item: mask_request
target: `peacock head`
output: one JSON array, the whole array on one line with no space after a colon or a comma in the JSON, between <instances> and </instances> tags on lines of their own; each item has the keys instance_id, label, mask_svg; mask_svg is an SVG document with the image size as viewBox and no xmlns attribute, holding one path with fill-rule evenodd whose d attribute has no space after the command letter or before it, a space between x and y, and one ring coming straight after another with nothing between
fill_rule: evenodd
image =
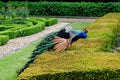
<instances>
[{"instance_id":1,"label":"peacock head","mask_svg":"<svg viewBox=\"0 0 120 80\"><path fill-rule=\"evenodd\" d=\"M88 30L86 29L84 29L84 33L88 33Z\"/></svg>"}]
</instances>

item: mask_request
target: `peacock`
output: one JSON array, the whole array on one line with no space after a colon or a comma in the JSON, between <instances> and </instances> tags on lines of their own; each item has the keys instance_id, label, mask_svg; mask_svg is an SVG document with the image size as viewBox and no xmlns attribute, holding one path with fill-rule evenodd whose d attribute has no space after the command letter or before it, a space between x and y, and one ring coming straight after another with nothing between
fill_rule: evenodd
<instances>
[{"instance_id":1,"label":"peacock","mask_svg":"<svg viewBox=\"0 0 120 80\"><path fill-rule=\"evenodd\" d=\"M41 54L44 50L48 50L52 49L52 48L54 44L53 42L54 38L57 34L57 32L53 32L45 36L41 42L39 42L41 43L37 45L35 50L33 52L31 57L30 58L29 62L32 62L35 58L37 55Z\"/></svg>"},{"instance_id":2,"label":"peacock","mask_svg":"<svg viewBox=\"0 0 120 80\"><path fill-rule=\"evenodd\" d=\"M55 51L63 51L69 47L71 45L73 45L71 44L81 38L85 38L83 39L87 38L87 32L89 31L85 30L83 32L79 30L73 30L71 26L66 26L66 27L57 32L53 32L49 34L45 37L43 39L36 47L35 50L33 50L31 57L30 56L29 60L25 65L19 72L19 74L26 68L28 67L30 63L31 63L35 60L36 56L40 54L45 50L51 50L51 49Z\"/></svg>"},{"instance_id":3,"label":"peacock","mask_svg":"<svg viewBox=\"0 0 120 80\"><path fill-rule=\"evenodd\" d=\"M63 51L68 48L68 47L72 45L73 42L78 41L76 40L83 38L81 39L86 39L87 37L88 30L84 29L84 31L78 30L73 30L71 26L67 25L69 26L67 26L63 29L58 32L54 39L54 45L53 49L56 51Z\"/></svg>"}]
</instances>

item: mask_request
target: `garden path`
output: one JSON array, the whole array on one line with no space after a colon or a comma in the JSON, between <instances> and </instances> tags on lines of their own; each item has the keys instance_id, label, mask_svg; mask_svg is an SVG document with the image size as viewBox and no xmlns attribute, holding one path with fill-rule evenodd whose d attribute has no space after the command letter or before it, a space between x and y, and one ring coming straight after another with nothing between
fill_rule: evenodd
<instances>
[{"instance_id":1,"label":"garden path","mask_svg":"<svg viewBox=\"0 0 120 80\"><path fill-rule=\"evenodd\" d=\"M30 35L31 36L19 37L14 39L10 39L7 43L6 45L0 46L0 58L1 58L8 55L8 54L13 53L13 52L22 48L33 42L42 38L46 35L52 32L54 32L64 27L71 22L77 22L75 21L84 22L92 22L96 20L94 19L77 19L67 18L69 19L65 18L58 18L58 24L53 25L49 27L46 27L45 30L42 31L36 34Z\"/></svg>"}]
</instances>

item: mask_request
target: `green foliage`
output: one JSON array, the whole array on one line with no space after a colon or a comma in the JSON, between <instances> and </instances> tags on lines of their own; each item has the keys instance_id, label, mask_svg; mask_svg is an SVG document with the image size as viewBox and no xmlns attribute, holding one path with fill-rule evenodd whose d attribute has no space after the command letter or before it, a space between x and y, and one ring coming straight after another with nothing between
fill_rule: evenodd
<instances>
[{"instance_id":1,"label":"green foliage","mask_svg":"<svg viewBox=\"0 0 120 80\"><path fill-rule=\"evenodd\" d=\"M105 70L92 70L90 71L78 71L66 72L54 74L49 74L39 75L35 77L35 76L30 77L29 80L118 80L120 79L120 72L119 71ZM16 80L22 80L23 78L19 78ZM26 79L24 78L24 80L28 80L26 77Z\"/></svg>"},{"instance_id":2,"label":"green foliage","mask_svg":"<svg viewBox=\"0 0 120 80\"><path fill-rule=\"evenodd\" d=\"M25 22L24 24L18 23L20 24L14 24L10 23L4 24L8 21L7 20L3 20L2 24L1 22L2 25L0 25L0 32L1 30L0 35L8 35L10 39L22 36L26 36L37 33L43 30L44 28L45 30L46 25L49 26L57 23L57 19L55 18L46 18L48 19L44 18L40 18L40 21L39 18L28 18ZM42 21L43 20L45 21Z\"/></svg>"},{"instance_id":3,"label":"green foliage","mask_svg":"<svg viewBox=\"0 0 120 80\"><path fill-rule=\"evenodd\" d=\"M9 29L14 28L9 26L8 28L8 26L0 25L0 31L8 30Z\"/></svg>"},{"instance_id":4,"label":"green foliage","mask_svg":"<svg viewBox=\"0 0 120 80\"><path fill-rule=\"evenodd\" d=\"M46 23L46 26L49 26L57 23L57 19L55 18L39 18L36 20L38 20L42 21Z\"/></svg>"},{"instance_id":5,"label":"green foliage","mask_svg":"<svg viewBox=\"0 0 120 80\"><path fill-rule=\"evenodd\" d=\"M101 49L104 51L112 51L112 50L114 47L117 41L117 39L119 31L120 25L119 26L120 18L120 13L110 13L97 20L92 24L90 26L88 29L90 29L89 36L95 38L99 38L100 36L102 40L102 44Z\"/></svg>"},{"instance_id":6,"label":"green foliage","mask_svg":"<svg viewBox=\"0 0 120 80\"><path fill-rule=\"evenodd\" d=\"M57 23L57 21L58 23L57 18L29 18L26 20L33 22L33 24L37 24L39 21L45 22L45 26L49 26Z\"/></svg>"},{"instance_id":7,"label":"green foliage","mask_svg":"<svg viewBox=\"0 0 120 80\"><path fill-rule=\"evenodd\" d=\"M16 16L20 18L21 18L21 22L23 22L24 23L26 19L27 16L28 18L29 13L28 8L23 6L22 7L18 7L16 10Z\"/></svg>"},{"instance_id":8,"label":"green foliage","mask_svg":"<svg viewBox=\"0 0 120 80\"><path fill-rule=\"evenodd\" d=\"M38 24L28 27L22 28L18 30L17 31L18 35L16 36L27 36L41 31L45 28L45 23L43 22L39 22Z\"/></svg>"},{"instance_id":9,"label":"green foliage","mask_svg":"<svg viewBox=\"0 0 120 80\"><path fill-rule=\"evenodd\" d=\"M0 35L0 45L3 45L7 43L9 39L10 38L6 35Z\"/></svg>"},{"instance_id":10,"label":"green foliage","mask_svg":"<svg viewBox=\"0 0 120 80\"><path fill-rule=\"evenodd\" d=\"M6 31L2 31L1 30L0 35L8 35L10 39L15 38L17 37L17 33L14 31L8 30L4 30Z\"/></svg>"},{"instance_id":11,"label":"green foliage","mask_svg":"<svg viewBox=\"0 0 120 80\"><path fill-rule=\"evenodd\" d=\"M108 18L112 20L112 19L117 19L115 20L117 21L112 23L111 21L111 25L112 29L111 32L110 32L105 35L109 38L106 38L106 40L104 44L103 42L104 47L103 45L104 50L103 48L104 51L109 51L114 48L115 44L116 44L119 31L120 27L119 23L120 21L120 13L112 13L114 14L110 13L106 15L108 16L106 18L102 18L104 19ZM108 23L107 21L106 23ZM112 14L112 15L111 16L111 14ZM117 15L116 16L116 14L117 14ZM104 17L105 17L105 16L104 15ZM114 17L113 18L113 16L114 16ZM116 17L117 17L118 18L116 18ZM109 19L109 21L110 21L110 20ZM110 24L110 23L109 22L109 24ZM110 26L109 25L109 27L110 27Z\"/></svg>"},{"instance_id":12,"label":"green foliage","mask_svg":"<svg viewBox=\"0 0 120 80\"><path fill-rule=\"evenodd\" d=\"M22 6L18 6L17 9L14 5L13 7L10 3L7 3L5 7L3 6L0 11L1 16L3 16L2 20L3 19L8 19L12 20L16 22L14 19L19 19L20 22L23 23L25 22L26 18L29 14L29 12L27 6L27 5Z\"/></svg>"},{"instance_id":13,"label":"green foliage","mask_svg":"<svg viewBox=\"0 0 120 80\"><path fill-rule=\"evenodd\" d=\"M106 3L100 2L94 3L96 2L73 2L75 3L69 2L27 2L28 5L27 5L30 12L30 15L34 15L47 16L80 16L84 17L82 16L89 17L97 17L102 16L110 12L120 12L120 3L118 2L110 2ZM10 4L13 6L17 7L23 5L25 5L26 2L11 2Z\"/></svg>"}]
</instances>

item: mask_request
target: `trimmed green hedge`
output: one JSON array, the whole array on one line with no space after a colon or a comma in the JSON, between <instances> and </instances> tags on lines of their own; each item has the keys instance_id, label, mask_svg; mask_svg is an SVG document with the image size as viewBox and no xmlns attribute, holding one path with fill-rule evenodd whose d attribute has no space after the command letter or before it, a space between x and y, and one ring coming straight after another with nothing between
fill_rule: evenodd
<instances>
[{"instance_id":1,"label":"trimmed green hedge","mask_svg":"<svg viewBox=\"0 0 120 80\"><path fill-rule=\"evenodd\" d=\"M48 16L75 16L94 17L102 16L110 12L120 12L120 2L110 2L106 3L98 2L97 3L93 2L73 2L75 3L71 2L27 2L27 6L28 6L30 13L30 15ZM23 6L26 4L26 2L10 2L10 5L11 3L14 7ZM1 3L1 5L4 4L6 5L6 3Z\"/></svg>"},{"instance_id":2,"label":"trimmed green hedge","mask_svg":"<svg viewBox=\"0 0 120 80\"><path fill-rule=\"evenodd\" d=\"M16 31L18 34L17 36L27 36L41 31L45 28L45 23L43 22L39 22L39 23L33 26L25 28L22 28Z\"/></svg>"},{"instance_id":3,"label":"trimmed green hedge","mask_svg":"<svg viewBox=\"0 0 120 80\"><path fill-rule=\"evenodd\" d=\"M66 72L60 73L46 74L39 76L40 75L36 76L32 76L28 79L24 79L25 80L119 80L120 78L120 72L118 71L104 70L92 70L90 71L78 71ZM22 78L18 78L18 80L23 80Z\"/></svg>"},{"instance_id":4,"label":"trimmed green hedge","mask_svg":"<svg viewBox=\"0 0 120 80\"><path fill-rule=\"evenodd\" d=\"M7 30L12 28L14 27L8 26L0 25L0 31L1 31Z\"/></svg>"},{"instance_id":5,"label":"trimmed green hedge","mask_svg":"<svg viewBox=\"0 0 120 80\"><path fill-rule=\"evenodd\" d=\"M8 35L10 39L15 38L17 37L17 33L14 31L9 30L5 30L5 31L0 32L0 35Z\"/></svg>"},{"instance_id":6,"label":"trimmed green hedge","mask_svg":"<svg viewBox=\"0 0 120 80\"><path fill-rule=\"evenodd\" d=\"M92 29L90 32L89 31L89 36L92 37L97 37L97 38L101 37L102 39L102 44L101 49L104 51L111 51L112 48L113 50L115 43L116 45L118 34L120 31L120 24L119 26L120 22L120 13L110 13L97 20L92 24L90 26L88 29ZM101 31L101 28L105 28L103 29ZM96 29L99 29L99 31L97 30ZM91 28L95 28L93 29Z\"/></svg>"},{"instance_id":7,"label":"trimmed green hedge","mask_svg":"<svg viewBox=\"0 0 120 80\"><path fill-rule=\"evenodd\" d=\"M0 30L0 35L8 35L10 39L22 36L26 36L37 33L43 30L43 28L44 30L46 26L49 26L57 23L57 19L55 18L39 18L41 19L37 18L28 18L25 25L24 26L15 24L9 24L6 26L2 25L0 26L1 32ZM3 44L2 42L1 44Z\"/></svg>"},{"instance_id":8,"label":"trimmed green hedge","mask_svg":"<svg viewBox=\"0 0 120 80\"><path fill-rule=\"evenodd\" d=\"M42 21L46 23L46 26L49 26L57 23L57 19L55 18L38 18L36 19Z\"/></svg>"},{"instance_id":9,"label":"trimmed green hedge","mask_svg":"<svg viewBox=\"0 0 120 80\"><path fill-rule=\"evenodd\" d=\"M9 39L8 35L0 35L0 45L3 45L7 43Z\"/></svg>"}]
</instances>

